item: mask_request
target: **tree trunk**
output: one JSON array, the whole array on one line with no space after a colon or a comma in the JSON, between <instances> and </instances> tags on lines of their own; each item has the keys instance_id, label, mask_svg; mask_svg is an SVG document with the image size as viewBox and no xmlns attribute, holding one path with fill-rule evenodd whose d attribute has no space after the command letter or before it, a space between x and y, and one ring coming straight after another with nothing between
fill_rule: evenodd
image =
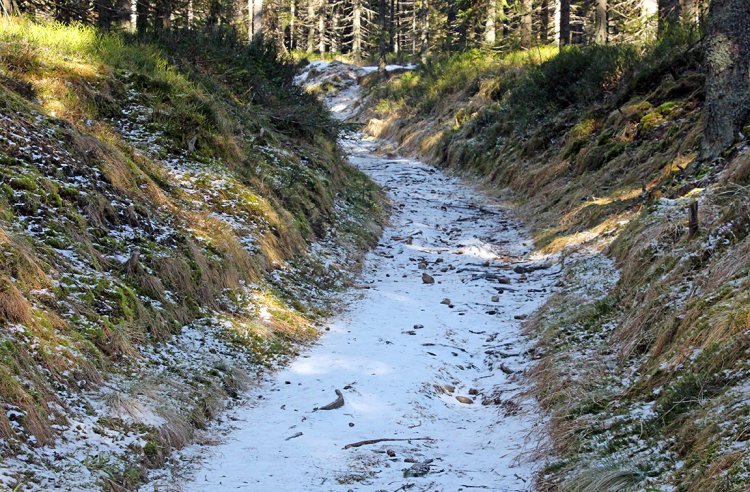
<instances>
[{"instance_id":1,"label":"tree trunk","mask_svg":"<svg viewBox=\"0 0 750 492\"><path fill-rule=\"evenodd\" d=\"M421 22L420 47L420 59L423 64L427 63L427 58L429 51L429 33L430 29L429 8L428 0L421 0L421 10L420 14L422 22Z\"/></svg>"},{"instance_id":2,"label":"tree trunk","mask_svg":"<svg viewBox=\"0 0 750 492\"><path fill-rule=\"evenodd\" d=\"M336 53L340 51L339 35L340 23L340 16L339 12L338 7L334 6L332 14L332 21L330 39L330 50L332 53Z\"/></svg>"},{"instance_id":3,"label":"tree trunk","mask_svg":"<svg viewBox=\"0 0 750 492\"><path fill-rule=\"evenodd\" d=\"M521 0L521 21L520 30L521 46L527 49L531 47L532 43L532 17L533 9L532 0Z\"/></svg>"},{"instance_id":4,"label":"tree trunk","mask_svg":"<svg viewBox=\"0 0 750 492\"><path fill-rule=\"evenodd\" d=\"M540 13L540 26L539 39L542 44L546 44L549 43L550 21L551 17L550 0L541 0Z\"/></svg>"},{"instance_id":5,"label":"tree trunk","mask_svg":"<svg viewBox=\"0 0 750 492\"><path fill-rule=\"evenodd\" d=\"M307 52L312 53L315 49L315 5L318 0L307 0L307 15L306 19L307 29Z\"/></svg>"},{"instance_id":6,"label":"tree trunk","mask_svg":"<svg viewBox=\"0 0 750 492\"><path fill-rule=\"evenodd\" d=\"M734 143L737 136L750 117L750 2L746 0L712 0L710 6L707 33L708 40L706 57L708 68L706 84L706 100L704 108L704 139L701 153L704 158L713 159Z\"/></svg>"},{"instance_id":7,"label":"tree trunk","mask_svg":"<svg viewBox=\"0 0 750 492\"><path fill-rule=\"evenodd\" d=\"M296 0L290 0L290 15L289 28L290 32L289 37L289 48L292 50L296 49L296 35L295 31L296 27Z\"/></svg>"},{"instance_id":8,"label":"tree trunk","mask_svg":"<svg viewBox=\"0 0 750 492\"><path fill-rule=\"evenodd\" d=\"M685 21L691 24L697 24L700 20L700 11L699 0L682 0L681 7L682 14L684 21Z\"/></svg>"},{"instance_id":9,"label":"tree trunk","mask_svg":"<svg viewBox=\"0 0 750 492\"><path fill-rule=\"evenodd\" d=\"M641 22L642 26L640 34L648 38L652 38L656 30L654 24L654 20L657 16L658 12L658 0L641 0Z\"/></svg>"},{"instance_id":10,"label":"tree trunk","mask_svg":"<svg viewBox=\"0 0 750 492\"><path fill-rule=\"evenodd\" d=\"M570 23L571 5L570 0L560 0L560 18L559 27L560 37L559 41L560 47L570 45L571 38L570 33Z\"/></svg>"},{"instance_id":11,"label":"tree trunk","mask_svg":"<svg viewBox=\"0 0 750 492\"><path fill-rule=\"evenodd\" d=\"M388 34L389 40L388 45L391 52L394 50L395 34L395 0L390 0L390 5L388 19Z\"/></svg>"},{"instance_id":12,"label":"tree trunk","mask_svg":"<svg viewBox=\"0 0 750 492\"><path fill-rule=\"evenodd\" d=\"M362 50L362 0L354 0L352 10L352 54L355 61L358 62L361 60Z\"/></svg>"},{"instance_id":13,"label":"tree trunk","mask_svg":"<svg viewBox=\"0 0 750 492\"><path fill-rule=\"evenodd\" d=\"M607 0L597 0L595 12L594 42L599 45L603 45L607 43L608 39L608 9Z\"/></svg>"},{"instance_id":14,"label":"tree trunk","mask_svg":"<svg viewBox=\"0 0 750 492\"><path fill-rule=\"evenodd\" d=\"M115 6L113 0L94 0L94 9L96 13L97 21L97 25L100 29L109 30L112 24L114 10Z\"/></svg>"},{"instance_id":15,"label":"tree trunk","mask_svg":"<svg viewBox=\"0 0 750 492\"><path fill-rule=\"evenodd\" d=\"M318 0L317 9L317 20L318 24L317 28L318 40L318 52L321 54L325 53L326 49L325 40L325 33L326 17L325 0Z\"/></svg>"},{"instance_id":16,"label":"tree trunk","mask_svg":"<svg viewBox=\"0 0 750 492\"><path fill-rule=\"evenodd\" d=\"M0 15L8 16L9 15L16 15L18 12L18 8L14 1L15 0L0 0Z\"/></svg>"},{"instance_id":17,"label":"tree trunk","mask_svg":"<svg viewBox=\"0 0 750 492\"><path fill-rule=\"evenodd\" d=\"M496 29L497 7L497 0L489 0L488 2L485 26L484 41L487 46L494 46L496 42Z\"/></svg>"},{"instance_id":18,"label":"tree trunk","mask_svg":"<svg viewBox=\"0 0 750 492\"><path fill-rule=\"evenodd\" d=\"M449 52L453 51L454 46L457 22L457 5L453 2L449 2L447 11L446 15L447 17L444 49Z\"/></svg>"},{"instance_id":19,"label":"tree trunk","mask_svg":"<svg viewBox=\"0 0 750 492\"><path fill-rule=\"evenodd\" d=\"M136 0L136 28L138 33L141 34L145 33L148 29L149 25L149 19L151 8L151 4L150 0Z\"/></svg>"},{"instance_id":20,"label":"tree trunk","mask_svg":"<svg viewBox=\"0 0 750 492\"><path fill-rule=\"evenodd\" d=\"M673 25L679 22L681 13L680 6L680 0L658 0L658 11L659 27L658 25L659 32L663 32L668 26Z\"/></svg>"},{"instance_id":21,"label":"tree trunk","mask_svg":"<svg viewBox=\"0 0 750 492\"><path fill-rule=\"evenodd\" d=\"M170 0L155 0L155 8L154 23L156 28L162 30L169 29L171 26L171 20L172 4Z\"/></svg>"},{"instance_id":22,"label":"tree trunk","mask_svg":"<svg viewBox=\"0 0 750 492\"><path fill-rule=\"evenodd\" d=\"M378 13L379 26L378 39L378 68L380 73L385 73L386 61L388 46L387 19L387 0L379 0L378 4L379 8Z\"/></svg>"},{"instance_id":23,"label":"tree trunk","mask_svg":"<svg viewBox=\"0 0 750 492\"><path fill-rule=\"evenodd\" d=\"M251 42L262 40L263 34L263 0L248 0L248 19L249 23L248 28L248 37Z\"/></svg>"}]
</instances>

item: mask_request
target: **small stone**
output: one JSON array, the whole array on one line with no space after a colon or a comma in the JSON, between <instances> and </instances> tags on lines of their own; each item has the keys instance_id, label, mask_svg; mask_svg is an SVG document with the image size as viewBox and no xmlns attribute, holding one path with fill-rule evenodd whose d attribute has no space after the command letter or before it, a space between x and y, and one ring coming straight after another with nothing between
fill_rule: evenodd
<instances>
[{"instance_id":1,"label":"small stone","mask_svg":"<svg viewBox=\"0 0 750 492\"><path fill-rule=\"evenodd\" d=\"M527 319L528 315L524 314L520 314L522 315L516 315L515 314L514 319L519 320L523 320Z\"/></svg>"},{"instance_id":2,"label":"small stone","mask_svg":"<svg viewBox=\"0 0 750 492\"><path fill-rule=\"evenodd\" d=\"M452 304L450 299L448 298L444 298L441 302L441 304L446 305L450 305Z\"/></svg>"},{"instance_id":3,"label":"small stone","mask_svg":"<svg viewBox=\"0 0 750 492\"><path fill-rule=\"evenodd\" d=\"M474 388L471 388L468 393L469 393L469 395L475 396L479 394L479 393L478 389Z\"/></svg>"},{"instance_id":4,"label":"small stone","mask_svg":"<svg viewBox=\"0 0 750 492\"><path fill-rule=\"evenodd\" d=\"M498 279L498 283L503 284L511 284L511 279L507 277L503 276L499 276Z\"/></svg>"},{"instance_id":5,"label":"small stone","mask_svg":"<svg viewBox=\"0 0 750 492\"><path fill-rule=\"evenodd\" d=\"M497 295L493 295L491 298L491 302L498 302L500 301L500 297Z\"/></svg>"},{"instance_id":6,"label":"small stone","mask_svg":"<svg viewBox=\"0 0 750 492\"><path fill-rule=\"evenodd\" d=\"M396 456L396 452L394 450L390 449L389 448L386 452L389 457L394 457Z\"/></svg>"},{"instance_id":7,"label":"small stone","mask_svg":"<svg viewBox=\"0 0 750 492\"><path fill-rule=\"evenodd\" d=\"M349 423L348 424L349 427L353 427L356 425L352 422L351 422Z\"/></svg>"},{"instance_id":8,"label":"small stone","mask_svg":"<svg viewBox=\"0 0 750 492\"><path fill-rule=\"evenodd\" d=\"M424 284L434 284L435 282L434 278L430 275L426 273L422 273L422 280Z\"/></svg>"},{"instance_id":9,"label":"small stone","mask_svg":"<svg viewBox=\"0 0 750 492\"><path fill-rule=\"evenodd\" d=\"M427 475L430 471L430 464L434 460L430 459L423 462L419 462L415 463L409 468L405 470L403 474L404 478L417 477L421 477Z\"/></svg>"},{"instance_id":10,"label":"small stone","mask_svg":"<svg viewBox=\"0 0 750 492\"><path fill-rule=\"evenodd\" d=\"M413 328L416 329L423 329L424 327L424 325L420 324L417 324L413 325Z\"/></svg>"},{"instance_id":11,"label":"small stone","mask_svg":"<svg viewBox=\"0 0 750 492\"><path fill-rule=\"evenodd\" d=\"M473 404L474 402L475 401L471 398L464 396L457 396L455 397L458 402L465 404Z\"/></svg>"}]
</instances>

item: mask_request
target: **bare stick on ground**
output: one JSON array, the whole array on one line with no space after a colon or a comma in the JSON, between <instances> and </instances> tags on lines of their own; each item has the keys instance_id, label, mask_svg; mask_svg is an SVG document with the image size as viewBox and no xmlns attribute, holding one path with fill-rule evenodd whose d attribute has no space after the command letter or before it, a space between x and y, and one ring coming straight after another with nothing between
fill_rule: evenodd
<instances>
[{"instance_id":1,"label":"bare stick on ground","mask_svg":"<svg viewBox=\"0 0 750 492\"><path fill-rule=\"evenodd\" d=\"M359 447L372 444L376 444L382 442L410 441L419 440L426 441L430 441L435 440L429 437L417 437L415 438L385 438L365 440L353 443L348 444L342 448L347 449Z\"/></svg>"}]
</instances>

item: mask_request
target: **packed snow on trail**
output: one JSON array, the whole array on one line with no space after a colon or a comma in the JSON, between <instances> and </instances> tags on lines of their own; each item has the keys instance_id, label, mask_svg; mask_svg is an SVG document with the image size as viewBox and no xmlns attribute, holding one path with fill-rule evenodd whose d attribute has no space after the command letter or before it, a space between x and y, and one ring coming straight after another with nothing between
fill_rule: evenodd
<instances>
[{"instance_id":1,"label":"packed snow on trail","mask_svg":"<svg viewBox=\"0 0 750 492\"><path fill-rule=\"evenodd\" d=\"M352 162L388 191L394 210L389 227L375 250L369 254L360 280L347 295L345 311L329 321L319 342L285 368L271 375L249 395L247 403L234 409L225 424L216 427L221 443L213 446L194 446L181 454L191 465L183 467L178 482L185 491L250 490L318 491L379 490L457 491L471 489L517 491L532 489L532 453L540 420L523 374L533 357L532 342L521 334L521 323L544 302L557 272L545 258L530 257L531 243L515 220L499 204L467 184L419 161L377 154L379 143L354 133L342 141ZM354 82L342 85L342 92L356 91L356 69L345 65L337 74ZM333 76L327 63L314 69L319 77ZM306 72L304 83L320 83L313 72Z\"/></svg>"}]
</instances>

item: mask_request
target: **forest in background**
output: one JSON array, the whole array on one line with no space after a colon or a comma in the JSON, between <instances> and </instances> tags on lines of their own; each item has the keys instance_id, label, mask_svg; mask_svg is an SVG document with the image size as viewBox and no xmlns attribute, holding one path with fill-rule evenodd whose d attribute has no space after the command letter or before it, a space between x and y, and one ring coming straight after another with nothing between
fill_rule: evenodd
<instances>
[{"instance_id":1,"label":"forest in background","mask_svg":"<svg viewBox=\"0 0 750 492\"><path fill-rule=\"evenodd\" d=\"M103 0L86 1L3 0L0 4L5 13L44 13L61 22L93 23L103 29L119 29L136 30L140 33L172 29L212 30L231 27L249 39L262 35L273 40L280 49L319 54L345 54L355 60L391 57L425 59L431 53L439 54L481 47L498 51L506 51L540 45L601 44L642 41L677 23L703 25L708 7L708 0L391 0Z\"/></svg>"}]
</instances>

